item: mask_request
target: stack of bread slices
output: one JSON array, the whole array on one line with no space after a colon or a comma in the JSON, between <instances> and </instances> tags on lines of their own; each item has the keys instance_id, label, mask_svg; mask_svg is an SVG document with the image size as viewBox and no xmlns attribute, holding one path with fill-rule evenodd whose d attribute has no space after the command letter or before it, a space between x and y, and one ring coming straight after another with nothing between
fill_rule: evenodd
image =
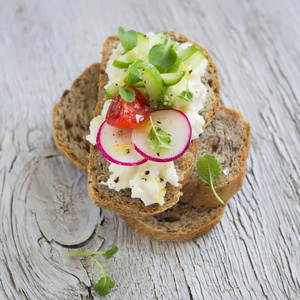
<instances>
[{"instance_id":1,"label":"stack of bread slices","mask_svg":"<svg viewBox=\"0 0 300 300\"><path fill-rule=\"evenodd\" d=\"M90 197L96 206L119 213L124 222L142 236L161 241L185 241L205 234L219 222L224 212L229 199L241 189L244 179L251 138L250 125L244 118L240 111L219 105L220 91L220 86L217 69L208 51L199 44L191 40L182 34L174 32L166 32L174 40L180 42L190 42L202 49L208 61L206 72L201 79L208 91L204 107L199 113L205 120L204 130L197 140L193 140L185 154L174 162L180 185L176 187L168 183L166 187L165 201L164 205L156 204L145 206L141 199L131 197L130 189L124 189L118 192L101 183L109 178L109 162L101 155L96 146L90 145L86 138L89 133L89 125L92 118L100 115L104 102L108 99L104 92L104 87L108 81L106 66L113 49L117 47L120 41L117 36L110 36L104 44L102 60L101 64L95 63L88 68L75 81L70 91L65 90L59 103L55 105L52 115L54 140L60 152L64 155L78 168L88 174L88 189ZM216 191L225 203L223 206L216 198L209 185L202 182L198 177L195 168L198 158L206 154L214 155L221 165L221 174L214 185Z\"/></svg>"}]
</instances>

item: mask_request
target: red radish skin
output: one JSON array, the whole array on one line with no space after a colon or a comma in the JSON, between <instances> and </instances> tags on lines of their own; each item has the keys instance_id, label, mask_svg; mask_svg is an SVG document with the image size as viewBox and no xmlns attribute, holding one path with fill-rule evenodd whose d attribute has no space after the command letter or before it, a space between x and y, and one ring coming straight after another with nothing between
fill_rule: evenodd
<instances>
[{"instance_id":1,"label":"red radish skin","mask_svg":"<svg viewBox=\"0 0 300 300\"><path fill-rule=\"evenodd\" d=\"M111 138L109 134L114 135L116 136L111 139L116 140L118 139L118 137L115 133L121 130L112 126L108 125L106 121L104 121L101 125L98 132L96 140L97 146L100 152L103 156L105 158L109 161L115 164L126 166L132 166L139 165L144 163L148 160L142 156L137 152L135 151L134 147L130 148L131 152L124 157L127 158L123 160L117 159L119 157L113 157L113 155L108 153L109 152L107 148L109 148L104 145L108 138ZM128 135L129 137L129 141L127 138L127 143L131 144L131 129L123 129L120 131L126 131L126 136ZM109 147L115 146L119 145L116 142L116 145L109 145ZM132 159L132 161L128 161L128 158Z\"/></svg>"},{"instance_id":2,"label":"red radish skin","mask_svg":"<svg viewBox=\"0 0 300 300\"><path fill-rule=\"evenodd\" d=\"M177 159L183 155L189 146L192 134L192 129L190 123L188 119L184 113L178 110L172 109L162 109L151 112L150 116L155 120L155 115L161 115L161 111L164 113L165 121L171 124L176 122L176 129L175 127L167 129L168 124L162 124L162 128L169 134L171 130L176 137L177 134L177 137L173 142L173 147L169 150L163 151L162 154L163 157L158 157L156 152L146 145L149 132L142 131L138 128L132 130L132 134L131 138L134 144L135 149L137 152L148 160L159 162L169 162ZM180 141L178 146L179 150L176 154L175 141ZM175 149L175 155L173 154ZM146 141L144 144L143 140Z\"/></svg>"}]
</instances>

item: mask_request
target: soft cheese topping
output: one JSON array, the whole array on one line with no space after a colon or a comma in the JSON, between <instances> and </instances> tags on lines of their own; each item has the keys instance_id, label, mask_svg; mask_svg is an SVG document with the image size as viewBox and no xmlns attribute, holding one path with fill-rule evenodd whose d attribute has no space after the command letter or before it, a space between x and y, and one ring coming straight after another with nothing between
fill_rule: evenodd
<instances>
[{"instance_id":1,"label":"soft cheese topping","mask_svg":"<svg viewBox=\"0 0 300 300\"><path fill-rule=\"evenodd\" d=\"M96 117L91 120L89 128L90 129L90 133L91 134L87 135L86 140L90 142L91 144L96 145L96 140L99 129L101 125L105 120L106 114L108 109L111 102L111 100L107 100L104 104L102 111L100 115Z\"/></svg>"},{"instance_id":2,"label":"soft cheese topping","mask_svg":"<svg viewBox=\"0 0 300 300\"><path fill-rule=\"evenodd\" d=\"M174 166L174 162L160 163L148 161L146 163L136 166L121 166L112 163L109 167L111 174L107 182L100 182L106 185L110 188L119 191L126 188L131 188L132 192L132 197L141 198L146 206L156 203L163 204L166 191L165 187L167 182L168 182L175 186L178 186L178 177Z\"/></svg>"},{"instance_id":3,"label":"soft cheese topping","mask_svg":"<svg viewBox=\"0 0 300 300\"><path fill-rule=\"evenodd\" d=\"M119 191L126 188L131 188L132 197L140 198L144 202L146 206L155 203L164 204L164 199L166 183L168 182L175 186L178 186L178 178L174 164L174 162L160 163L149 161L137 166L123 166L111 163L109 170L111 173L107 182L100 182L110 188ZM201 77L205 74L207 65L207 60L203 59L199 65L193 69L189 65L189 89L193 94L193 100L189 102L182 100L176 102L174 108L183 112L188 118L192 128L192 139L197 139L198 135L202 133L202 128L205 122L203 118L198 112L202 109L207 94L207 90L205 86L201 81ZM112 50L112 53L107 63L106 72L108 76L109 80L105 88L106 89L113 83L119 80L124 73L124 69L119 69L113 66L113 62L121 56L124 51L120 42L118 47ZM106 113L111 101L109 99L104 105L102 113L91 121L90 126L90 133L87 137L88 141L95 145L98 131L102 123L105 119ZM181 80L176 86L176 96L185 90L187 85L187 80ZM149 33L149 43L152 46L161 42L154 33ZM177 47L176 52L183 50L192 45L191 43L177 43ZM164 101L168 102L173 94L164 95Z\"/></svg>"}]
</instances>

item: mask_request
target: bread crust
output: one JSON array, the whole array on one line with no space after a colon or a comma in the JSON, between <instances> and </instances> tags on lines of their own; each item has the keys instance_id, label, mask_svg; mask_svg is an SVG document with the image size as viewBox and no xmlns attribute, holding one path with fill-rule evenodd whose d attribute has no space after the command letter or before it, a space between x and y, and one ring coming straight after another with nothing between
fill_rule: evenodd
<instances>
[{"instance_id":1,"label":"bread crust","mask_svg":"<svg viewBox=\"0 0 300 300\"><path fill-rule=\"evenodd\" d=\"M197 140L191 142L189 149L182 157L175 161L175 166L179 180L179 186L175 187L169 184L166 187L165 203L163 205L155 204L146 207L141 200L136 198L131 198L130 191L126 190L122 193L112 190L100 183L103 179L107 180L109 172L108 168L109 164L102 157L96 146L90 145L90 158L88 168L88 192L94 204L102 208L115 211L123 215L128 215L136 217L146 217L163 211L176 204L182 194L180 190L182 186L193 170L197 151ZM218 78L218 73L210 55L207 50L197 43L189 39L182 34L173 31L167 33L180 42L193 42L203 50L208 60L208 70L215 82L211 83L215 90L213 93L213 98L209 104L209 112L203 112L203 116L205 120L205 124L203 128L212 120L219 106L219 98L220 84ZM106 66L113 48L117 47L120 39L115 35L108 38L104 44L99 81L99 86L98 101L94 113L94 117L98 116L101 112L104 103L107 99L104 93L104 87L108 80L108 76L106 73ZM213 88L208 84L209 78L205 83L209 90Z\"/></svg>"},{"instance_id":2,"label":"bread crust","mask_svg":"<svg viewBox=\"0 0 300 300\"><path fill-rule=\"evenodd\" d=\"M100 73L100 63L95 63L85 70L74 82L69 92L67 89L63 94L60 100L54 107L52 111L52 121L53 137L58 150L74 164L78 168L87 174L87 170L88 160L87 156L89 153L89 143L84 139L88 132L89 124L92 118L92 114L97 103L98 87L98 81ZM74 113L74 108L79 101L79 99L87 102L86 105L90 109L87 109L85 117L82 115L80 119L81 125L80 131L84 131L81 138L73 132L76 120L72 120L72 124L68 125L68 120L74 118L71 114ZM63 131L67 131L66 134L70 135L70 141L65 140L62 135ZM76 143L82 145L77 149L73 149ZM67 109L69 104L73 110ZM80 130L76 129L77 133Z\"/></svg>"},{"instance_id":3,"label":"bread crust","mask_svg":"<svg viewBox=\"0 0 300 300\"><path fill-rule=\"evenodd\" d=\"M123 221L138 234L147 238L159 241L174 242L186 241L203 235L210 231L221 219L225 211L225 206L211 209L197 209L188 204L189 208L181 207L184 203L179 202L172 208L175 212L169 212L168 210L157 215L143 219L139 219L128 216L121 216ZM185 217L185 219L180 219L181 215ZM187 218L191 221L186 222Z\"/></svg>"},{"instance_id":4,"label":"bread crust","mask_svg":"<svg viewBox=\"0 0 300 300\"><path fill-rule=\"evenodd\" d=\"M245 175L246 167L246 163L251 143L251 136L250 125L244 118L242 114L239 110L233 108L229 109L224 106L220 106L220 111L218 112L224 111L229 118L230 117L235 120L242 120L243 128L239 128L243 132L242 136L243 138L242 145L237 153L238 161L235 167L231 170L227 177L225 176L220 176L219 179L215 182L214 187L217 193L226 205L230 198L234 196L242 187ZM183 194L179 201L190 202L193 206L202 208L215 207L222 205L215 197L209 185L202 182L194 172L182 189ZM215 153L208 153L213 155Z\"/></svg>"}]
</instances>

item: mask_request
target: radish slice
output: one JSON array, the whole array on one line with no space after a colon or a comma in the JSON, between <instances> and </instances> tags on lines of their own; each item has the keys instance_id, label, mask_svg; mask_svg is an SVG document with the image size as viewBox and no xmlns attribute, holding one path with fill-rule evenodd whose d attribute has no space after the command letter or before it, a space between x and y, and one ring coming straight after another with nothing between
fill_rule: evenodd
<instances>
[{"instance_id":1,"label":"radish slice","mask_svg":"<svg viewBox=\"0 0 300 300\"><path fill-rule=\"evenodd\" d=\"M192 129L189 121L185 114L178 110L172 109L162 109L151 112L150 115L154 124L155 125L165 131L170 135L172 148L168 150L163 150L155 151L151 149L147 141L147 138L150 132L151 128L150 122L138 127L133 129L131 138L134 145L136 151L149 160L159 162L167 162L172 161L182 156L188 147L191 139Z\"/></svg>"},{"instance_id":2,"label":"radish slice","mask_svg":"<svg viewBox=\"0 0 300 300\"><path fill-rule=\"evenodd\" d=\"M131 133L132 129L121 129L108 125L105 120L100 127L97 136L96 143L97 141L97 146L102 155L108 160L113 163L126 166L130 166L139 165L144 163L148 160L141 155L135 150L133 145L131 141Z\"/></svg>"}]
</instances>

